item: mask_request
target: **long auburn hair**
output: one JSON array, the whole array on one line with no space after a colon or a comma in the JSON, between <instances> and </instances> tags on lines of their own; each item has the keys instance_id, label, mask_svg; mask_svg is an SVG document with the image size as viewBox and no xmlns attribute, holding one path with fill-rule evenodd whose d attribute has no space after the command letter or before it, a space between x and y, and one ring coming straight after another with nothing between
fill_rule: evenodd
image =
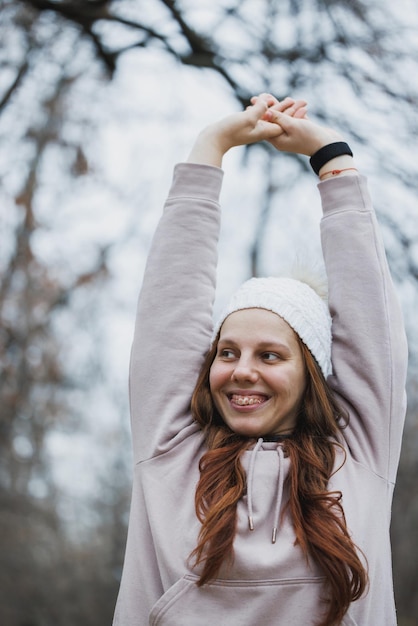
<instances>
[{"instance_id":1,"label":"long auburn hair","mask_svg":"<svg viewBox=\"0 0 418 626\"><path fill-rule=\"evenodd\" d=\"M360 598L367 588L368 576L348 532L341 500L342 492L328 492L327 485L334 468L336 440L340 430L346 425L347 421L317 363L306 346L296 334L301 347L307 382L299 418L291 437L284 440L284 453L290 457L289 486L289 499L284 513L290 514L298 544L307 558L309 554L322 570L327 582L328 593L326 614L317 626L334 626L340 623L351 602ZM254 441L235 433L224 423L213 402L209 384L209 372L217 351L218 335L204 361L192 398L191 407L194 418L203 429L208 449L199 462L200 476L195 495L196 514L201 524L197 545L191 555L203 568L197 584L201 586L217 577L222 564L233 560L233 543L236 530L237 505L246 488L246 476L240 461L241 454Z\"/></svg>"}]
</instances>

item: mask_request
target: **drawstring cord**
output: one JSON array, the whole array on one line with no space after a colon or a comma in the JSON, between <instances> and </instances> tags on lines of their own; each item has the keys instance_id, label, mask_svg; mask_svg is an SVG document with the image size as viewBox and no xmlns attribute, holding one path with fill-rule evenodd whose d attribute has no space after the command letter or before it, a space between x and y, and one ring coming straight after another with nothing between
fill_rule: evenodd
<instances>
[{"instance_id":1,"label":"drawstring cord","mask_svg":"<svg viewBox=\"0 0 418 626\"><path fill-rule=\"evenodd\" d=\"M284 455L283 451L280 446L277 449L279 461L278 481L276 503L274 515L274 526L272 530L272 543L275 544L280 520L280 511L283 494L284 478L284 469L283 467ZM252 451L250 461L248 472L247 501L248 522L250 531L254 531L253 510L252 498L254 471L256 456L263 442L263 438L259 438L255 446Z\"/></svg>"},{"instance_id":2,"label":"drawstring cord","mask_svg":"<svg viewBox=\"0 0 418 626\"><path fill-rule=\"evenodd\" d=\"M284 471L283 464L284 454L282 448L279 446L277 449L279 460L278 488L277 493L275 512L274 515L275 525L272 532L272 543L275 544L280 520L280 511L283 493L284 479Z\"/></svg>"},{"instance_id":3,"label":"drawstring cord","mask_svg":"<svg viewBox=\"0 0 418 626\"><path fill-rule=\"evenodd\" d=\"M254 470L256 455L261 446L263 442L263 438L259 438L253 450L251 455L249 468L248 475L247 498L247 506L248 516L249 530L252 531L254 530L253 516L252 497L252 493Z\"/></svg>"}]
</instances>

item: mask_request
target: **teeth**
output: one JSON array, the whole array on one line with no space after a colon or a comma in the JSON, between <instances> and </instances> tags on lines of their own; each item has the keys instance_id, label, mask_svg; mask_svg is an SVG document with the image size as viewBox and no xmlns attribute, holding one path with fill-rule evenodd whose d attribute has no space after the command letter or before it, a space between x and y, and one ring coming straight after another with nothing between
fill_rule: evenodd
<instances>
[{"instance_id":1,"label":"teeth","mask_svg":"<svg viewBox=\"0 0 418 626\"><path fill-rule=\"evenodd\" d=\"M239 405L241 406L256 405L260 404L264 401L261 397L241 396L237 395L233 395L231 399L232 399L234 403Z\"/></svg>"}]
</instances>

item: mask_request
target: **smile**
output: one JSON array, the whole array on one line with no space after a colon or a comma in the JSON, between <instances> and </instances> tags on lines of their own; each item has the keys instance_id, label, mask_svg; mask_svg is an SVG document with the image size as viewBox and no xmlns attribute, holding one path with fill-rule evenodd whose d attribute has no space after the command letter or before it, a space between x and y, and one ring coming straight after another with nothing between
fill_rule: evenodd
<instances>
[{"instance_id":1,"label":"smile","mask_svg":"<svg viewBox=\"0 0 418 626\"><path fill-rule=\"evenodd\" d=\"M228 397L232 403L239 406L246 406L259 405L263 403L267 400L266 396L253 395L255 396L247 395L232 394Z\"/></svg>"}]
</instances>

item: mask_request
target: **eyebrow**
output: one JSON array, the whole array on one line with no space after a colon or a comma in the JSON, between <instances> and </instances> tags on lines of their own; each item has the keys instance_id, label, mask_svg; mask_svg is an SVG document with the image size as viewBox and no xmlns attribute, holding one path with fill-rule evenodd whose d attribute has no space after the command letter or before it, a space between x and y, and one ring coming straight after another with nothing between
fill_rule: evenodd
<instances>
[{"instance_id":1,"label":"eyebrow","mask_svg":"<svg viewBox=\"0 0 418 626\"><path fill-rule=\"evenodd\" d=\"M269 350L273 349L277 350L284 350L290 352L291 350L290 346L284 343L280 342L276 340L267 340L256 344L257 349L264 350ZM220 339L217 346L230 345L237 347L239 345L237 341L227 336Z\"/></svg>"}]
</instances>

